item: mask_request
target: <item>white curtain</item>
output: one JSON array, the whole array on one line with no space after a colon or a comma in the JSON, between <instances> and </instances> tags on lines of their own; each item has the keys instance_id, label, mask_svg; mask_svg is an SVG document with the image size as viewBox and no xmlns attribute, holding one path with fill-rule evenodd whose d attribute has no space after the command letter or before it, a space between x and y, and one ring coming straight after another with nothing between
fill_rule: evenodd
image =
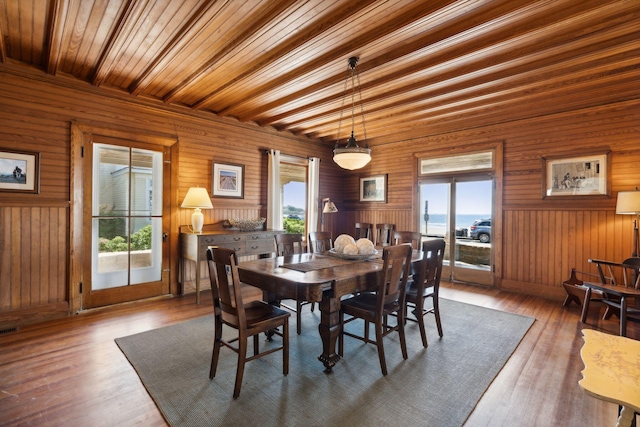
<instances>
[{"instance_id":1,"label":"white curtain","mask_svg":"<svg viewBox=\"0 0 640 427\"><path fill-rule=\"evenodd\" d=\"M319 178L320 158L308 158L308 190L307 205L306 209L307 213L307 224L308 232L315 232L318 228L318 215L319 193Z\"/></svg>"},{"instance_id":2,"label":"white curtain","mask_svg":"<svg viewBox=\"0 0 640 427\"><path fill-rule=\"evenodd\" d=\"M283 208L281 202L282 198L280 182L280 150L269 150L268 173L268 184L267 219L266 224L268 229L279 230L283 230Z\"/></svg>"}]
</instances>

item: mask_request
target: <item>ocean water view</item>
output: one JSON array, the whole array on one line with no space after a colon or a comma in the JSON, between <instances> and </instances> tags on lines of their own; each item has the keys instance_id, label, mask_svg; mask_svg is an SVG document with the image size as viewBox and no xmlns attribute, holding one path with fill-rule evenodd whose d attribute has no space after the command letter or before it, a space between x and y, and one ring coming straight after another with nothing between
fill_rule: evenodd
<instances>
[{"instance_id":1,"label":"ocean water view","mask_svg":"<svg viewBox=\"0 0 640 427\"><path fill-rule=\"evenodd\" d=\"M421 233L432 235L444 235L447 229L446 219L448 214L429 214L429 219L427 224L425 224L424 219L421 223ZM491 214L460 214L455 217L456 219L455 228L468 228L475 220L491 218ZM427 229L424 229L426 225Z\"/></svg>"}]
</instances>

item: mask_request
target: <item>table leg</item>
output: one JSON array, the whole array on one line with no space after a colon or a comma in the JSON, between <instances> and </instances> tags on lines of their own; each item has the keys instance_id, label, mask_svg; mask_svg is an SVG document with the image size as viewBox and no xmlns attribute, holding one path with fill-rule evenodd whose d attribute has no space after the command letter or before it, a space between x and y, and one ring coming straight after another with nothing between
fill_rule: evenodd
<instances>
[{"instance_id":1,"label":"table leg","mask_svg":"<svg viewBox=\"0 0 640 427\"><path fill-rule=\"evenodd\" d=\"M625 406L622 406L616 427L632 427L632 424L635 419L635 413L633 409Z\"/></svg>"},{"instance_id":2,"label":"table leg","mask_svg":"<svg viewBox=\"0 0 640 427\"><path fill-rule=\"evenodd\" d=\"M335 297L331 297L325 294L319 305L321 314L321 321L318 327L323 347L323 353L317 358L325 365L325 373L331 373L333 367L341 357L336 352L336 346L340 331L339 315L340 305L340 299Z\"/></svg>"}]
</instances>

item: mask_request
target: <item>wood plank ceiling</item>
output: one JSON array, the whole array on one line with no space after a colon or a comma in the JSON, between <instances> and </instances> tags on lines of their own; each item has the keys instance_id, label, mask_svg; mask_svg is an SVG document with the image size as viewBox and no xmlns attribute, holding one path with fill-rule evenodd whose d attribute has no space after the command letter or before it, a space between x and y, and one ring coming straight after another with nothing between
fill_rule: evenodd
<instances>
[{"instance_id":1,"label":"wood plank ceiling","mask_svg":"<svg viewBox=\"0 0 640 427\"><path fill-rule=\"evenodd\" d=\"M335 143L341 110L345 113L340 139L347 138L351 125L350 109L343 110L348 57L357 55L367 138L371 144L401 139L416 132L423 134L456 130L599 105L639 97L640 0L571 0L263 0L0 0L0 61L9 65L34 67L52 75L65 75L98 87L114 89L136 97L207 112ZM355 132L361 144L364 136L358 119Z\"/></svg>"}]
</instances>

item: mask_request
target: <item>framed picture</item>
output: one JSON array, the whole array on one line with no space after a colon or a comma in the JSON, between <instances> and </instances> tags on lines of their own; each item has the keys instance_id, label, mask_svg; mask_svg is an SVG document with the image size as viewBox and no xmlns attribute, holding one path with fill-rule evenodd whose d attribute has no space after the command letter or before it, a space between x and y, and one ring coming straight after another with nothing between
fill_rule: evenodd
<instances>
[{"instance_id":1,"label":"framed picture","mask_svg":"<svg viewBox=\"0 0 640 427\"><path fill-rule=\"evenodd\" d=\"M212 197L244 198L244 165L226 164L217 163L213 162Z\"/></svg>"},{"instance_id":2,"label":"framed picture","mask_svg":"<svg viewBox=\"0 0 640 427\"><path fill-rule=\"evenodd\" d=\"M34 152L7 150L0 148L0 191L39 194L39 173L40 153Z\"/></svg>"},{"instance_id":3,"label":"framed picture","mask_svg":"<svg viewBox=\"0 0 640 427\"><path fill-rule=\"evenodd\" d=\"M386 203L387 199L387 174L383 175L379 175L364 178L360 178L360 202L381 202Z\"/></svg>"},{"instance_id":4,"label":"framed picture","mask_svg":"<svg viewBox=\"0 0 640 427\"><path fill-rule=\"evenodd\" d=\"M588 154L571 157L565 156L543 157L542 174L543 185L542 198L552 197L556 198L573 198L581 196L595 196L610 197L610 151L593 154Z\"/></svg>"}]
</instances>

